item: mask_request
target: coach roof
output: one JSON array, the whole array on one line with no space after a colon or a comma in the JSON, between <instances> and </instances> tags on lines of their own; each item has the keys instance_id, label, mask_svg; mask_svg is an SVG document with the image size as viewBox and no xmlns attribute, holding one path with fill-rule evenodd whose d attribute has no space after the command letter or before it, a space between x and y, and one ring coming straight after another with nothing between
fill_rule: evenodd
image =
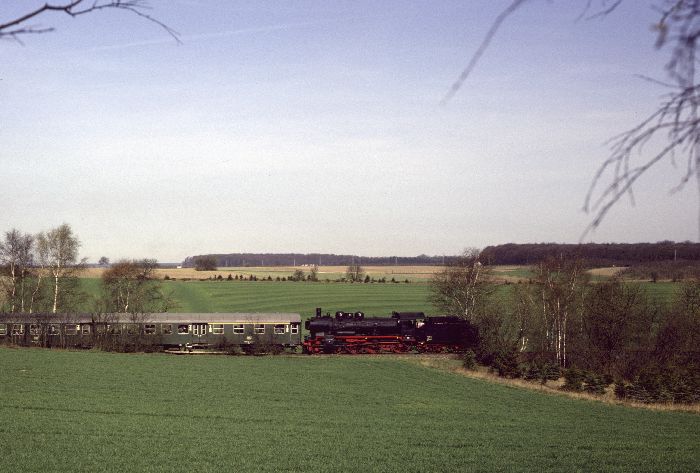
<instances>
[{"instance_id":1,"label":"coach roof","mask_svg":"<svg viewBox=\"0 0 700 473\"><path fill-rule=\"evenodd\" d=\"M112 323L243 323L301 323L300 314L296 313L155 313L133 314L121 313L99 314L35 314L6 313L0 315L0 323L10 323L14 322L31 323L89 323L93 322Z\"/></svg>"},{"instance_id":2,"label":"coach roof","mask_svg":"<svg viewBox=\"0 0 700 473\"><path fill-rule=\"evenodd\" d=\"M297 313L154 313L152 314L145 314L141 317L144 322L165 323L270 323L301 323L301 316Z\"/></svg>"}]
</instances>

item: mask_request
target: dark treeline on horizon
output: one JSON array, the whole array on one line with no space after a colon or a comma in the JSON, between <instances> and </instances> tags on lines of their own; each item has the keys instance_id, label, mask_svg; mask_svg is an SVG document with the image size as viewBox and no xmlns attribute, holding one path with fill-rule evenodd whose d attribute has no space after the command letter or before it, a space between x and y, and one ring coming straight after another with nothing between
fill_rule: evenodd
<instances>
[{"instance_id":1,"label":"dark treeline on horizon","mask_svg":"<svg viewBox=\"0 0 700 473\"><path fill-rule=\"evenodd\" d=\"M321 254L315 253L308 254L286 253L282 254L276 253L259 254L255 253L233 253L229 254L205 254L186 257L183 263L183 267L195 267L194 261L201 257L216 257L218 267L289 266L313 265L344 266L355 264L366 265L440 265L453 261L456 256L435 256L421 255L413 257L390 256L386 257L372 257L352 255Z\"/></svg>"},{"instance_id":2,"label":"dark treeline on horizon","mask_svg":"<svg viewBox=\"0 0 700 473\"><path fill-rule=\"evenodd\" d=\"M481 251L481 261L493 265L533 265L552 257L575 258L582 258L590 265L617 265L624 266L650 262L679 260L692 261L700 261L700 243L663 241L655 243L599 243L577 244L548 243L508 244L488 246ZM344 266L353 264L383 266L396 265L437 265L450 264L456 260L458 256L450 255L429 256L424 254L412 257L400 256L386 256L374 257L353 255L285 253L231 253L229 254L203 254L186 257L182 264L185 267L194 267L195 258L206 257L215 257L219 267L291 266L313 265Z\"/></svg>"},{"instance_id":3,"label":"dark treeline on horizon","mask_svg":"<svg viewBox=\"0 0 700 473\"><path fill-rule=\"evenodd\" d=\"M648 262L680 260L693 261L700 261L700 243L663 241L655 243L603 243L573 244L546 243L528 244L506 244L485 247L481 254L482 260L494 265L526 265L539 263L549 258L582 258L590 265L616 265L625 266Z\"/></svg>"}]
</instances>

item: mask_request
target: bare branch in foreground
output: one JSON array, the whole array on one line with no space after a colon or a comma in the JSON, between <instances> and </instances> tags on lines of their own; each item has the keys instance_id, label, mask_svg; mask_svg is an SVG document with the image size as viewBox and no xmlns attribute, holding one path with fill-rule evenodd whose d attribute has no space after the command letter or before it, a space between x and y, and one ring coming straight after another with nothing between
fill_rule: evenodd
<instances>
[{"instance_id":1,"label":"bare branch in foreground","mask_svg":"<svg viewBox=\"0 0 700 473\"><path fill-rule=\"evenodd\" d=\"M176 42L181 43L178 32L159 20L144 11L150 8L145 0L112 0L106 1L95 0L90 4L84 0L73 0L55 4L47 3L16 18L0 23L0 39L6 38L11 39L23 44L20 38L26 35L47 33L54 31L54 27L41 27L27 24L27 22L52 11L66 14L74 17L106 9L115 9L127 11L157 25L166 31Z\"/></svg>"}]
</instances>

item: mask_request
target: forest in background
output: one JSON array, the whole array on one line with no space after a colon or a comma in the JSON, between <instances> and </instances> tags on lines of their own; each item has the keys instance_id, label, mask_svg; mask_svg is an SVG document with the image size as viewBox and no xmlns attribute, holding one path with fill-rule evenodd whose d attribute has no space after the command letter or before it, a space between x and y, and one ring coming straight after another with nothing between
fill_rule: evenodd
<instances>
[{"instance_id":1,"label":"forest in background","mask_svg":"<svg viewBox=\"0 0 700 473\"><path fill-rule=\"evenodd\" d=\"M530 265L539 263L553 257L585 259L589 266L632 266L645 263L664 261L680 261L693 262L700 261L700 243L663 241L655 243L590 243L586 244L534 243L520 244L512 243L488 246L481 251L481 259L491 265ZM458 255L429 255L423 254L416 256L366 256L317 253L229 253L227 254L204 254L187 256L182 263L182 267L195 267L196 260L200 258L214 258L218 267L294 266L311 265L346 266L351 264L378 265L424 265L429 266L451 264L457 260Z\"/></svg>"}]
</instances>

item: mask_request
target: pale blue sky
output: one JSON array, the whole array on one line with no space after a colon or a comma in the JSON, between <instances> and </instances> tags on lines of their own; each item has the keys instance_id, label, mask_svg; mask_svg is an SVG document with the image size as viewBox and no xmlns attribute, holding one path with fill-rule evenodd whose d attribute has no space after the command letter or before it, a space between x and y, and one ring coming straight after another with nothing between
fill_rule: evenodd
<instances>
[{"instance_id":1,"label":"pale blue sky","mask_svg":"<svg viewBox=\"0 0 700 473\"><path fill-rule=\"evenodd\" d=\"M508 19L464 88L445 106L438 105L507 1L259 2L153 0L151 13L182 34L180 46L156 26L124 12L101 12L75 19L50 14L34 23L56 26L54 33L24 38L25 46L0 41L0 199L3 231L15 227L31 233L69 222L82 241L82 255L90 258L155 257L162 261L178 261L188 255L207 252L327 252L378 255L456 254L466 247L512 242L577 242L591 217L581 210L589 182L607 152L605 140L634 125L652 111L664 90L634 76L642 73L663 79L664 51L656 52L650 27L655 17L647 2L626 1L618 11L603 20L577 21L582 1L533 1ZM668 195L683 171L664 164L638 185L635 208L623 201L586 241L623 242L696 239L697 191L691 187L676 195ZM17 0L0 5L0 22L40 2Z\"/></svg>"}]
</instances>

